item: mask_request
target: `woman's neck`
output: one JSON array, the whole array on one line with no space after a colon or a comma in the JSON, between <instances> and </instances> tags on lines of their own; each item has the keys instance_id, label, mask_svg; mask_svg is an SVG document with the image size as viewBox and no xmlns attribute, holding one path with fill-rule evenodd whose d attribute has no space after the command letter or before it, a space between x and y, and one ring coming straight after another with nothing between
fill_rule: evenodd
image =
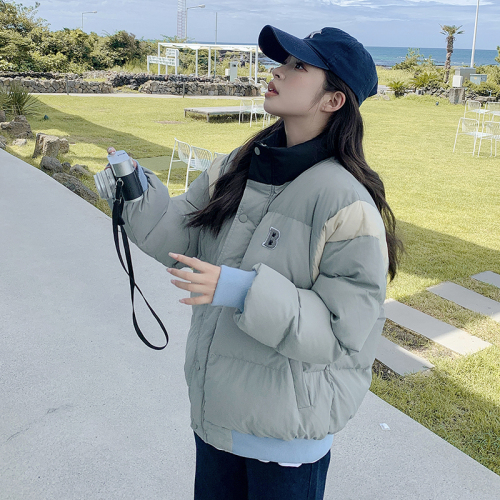
<instances>
[{"instance_id":1,"label":"woman's neck","mask_svg":"<svg viewBox=\"0 0 500 500\"><path fill-rule=\"evenodd\" d=\"M309 120L306 121L302 118L288 118L284 120L285 131L287 142L287 147L291 147L308 141L318 136L324 129L327 122L327 117L324 121L315 120L312 122Z\"/></svg>"}]
</instances>

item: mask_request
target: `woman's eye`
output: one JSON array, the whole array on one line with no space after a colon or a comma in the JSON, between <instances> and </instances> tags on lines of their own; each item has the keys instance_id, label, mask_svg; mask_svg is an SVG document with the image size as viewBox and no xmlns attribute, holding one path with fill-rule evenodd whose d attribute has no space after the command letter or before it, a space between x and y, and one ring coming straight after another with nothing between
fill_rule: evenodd
<instances>
[{"instance_id":1,"label":"woman's eye","mask_svg":"<svg viewBox=\"0 0 500 500\"><path fill-rule=\"evenodd\" d=\"M304 66L305 65L301 62L296 62L295 65L295 69L305 69Z\"/></svg>"}]
</instances>

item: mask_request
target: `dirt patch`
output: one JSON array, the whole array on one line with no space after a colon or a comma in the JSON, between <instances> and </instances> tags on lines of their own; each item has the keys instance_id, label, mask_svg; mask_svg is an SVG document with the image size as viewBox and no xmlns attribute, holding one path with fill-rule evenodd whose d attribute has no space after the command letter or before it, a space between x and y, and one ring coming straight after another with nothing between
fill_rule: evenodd
<instances>
[{"instance_id":1,"label":"dirt patch","mask_svg":"<svg viewBox=\"0 0 500 500\"><path fill-rule=\"evenodd\" d=\"M382 378L384 380L390 380L396 378L402 378L402 377L382 363L376 359L375 360L372 366L372 372L376 374Z\"/></svg>"},{"instance_id":2,"label":"dirt patch","mask_svg":"<svg viewBox=\"0 0 500 500\"><path fill-rule=\"evenodd\" d=\"M413 353L424 358L433 357L457 357L458 355L445 347L440 345L425 337L403 327L387 319L383 331L383 335L390 340Z\"/></svg>"}]
</instances>

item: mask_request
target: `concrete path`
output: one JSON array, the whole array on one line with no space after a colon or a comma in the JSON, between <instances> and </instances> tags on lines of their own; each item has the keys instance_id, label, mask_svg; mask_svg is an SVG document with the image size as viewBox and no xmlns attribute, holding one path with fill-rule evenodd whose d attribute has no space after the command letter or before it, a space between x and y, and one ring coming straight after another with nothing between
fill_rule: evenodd
<instances>
[{"instance_id":1,"label":"concrete path","mask_svg":"<svg viewBox=\"0 0 500 500\"><path fill-rule=\"evenodd\" d=\"M157 353L143 346L133 330L126 275L120 266L113 245L110 220L105 215L38 170L0 150L0 310L1 326L0 355L0 499L5 500L159 500L191 500L194 468L194 442L189 425L189 407L183 373L184 345L190 319L190 308L177 303L182 294L170 284L163 267L134 248L133 256L137 282L168 328L172 340L166 350ZM325 500L500 500L500 477L484 467L369 392L355 418L335 437ZM143 308L138 312L142 328L153 341L161 342L161 334ZM384 422L391 430L381 429Z\"/></svg>"},{"instance_id":2,"label":"concrete path","mask_svg":"<svg viewBox=\"0 0 500 500\"><path fill-rule=\"evenodd\" d=\"M47 93L35 94L40 95L63 96L68 95L74 97L110 97L123 98L127 97L138 98L147 98L178 99L216 99L226 99L238 101L242 100L263 97L261 96L228 96L220 95L216 96L196 95L185 95L185 96L169 94L150 94L137 92L115 92L108 94L84 93ZM378 92L384 92L390 88L385 85L378 85Z\"/></svg>"},{"instance_id":3,"label":"concrete path","mask_svg":"<svg viewBox=\"0 0 500 500\"><path fill-rule=\"evenodd\" d=\"M382 337L377 348L376 359L385 365L400 376L416 373L421 371L425 371L434 367L429 361L405 349L399 345L384 337Z\"/></svg>"},{"instance_id":4,"label":"concrete path","mask_svg":"<svg viewBox=\"0 0 500 500\"><path fill-rule=\"evenodd\" d=\"M491 346L491 344L460 329L454 327L433 317L399 302L392 299L388 299L385 304L385 309L386 317L392 321L421 335L459 354L463 355L473 353Z\"/></svg>"},{"instance_id":5,"label":"concrete path","mask_svg":"<svg viewBox=\"0 0 500 500\"><path fill-rule=\"evenodd\" d=\"M500 275L491 271L486 271L472 276L472 278L497 287L500 288Z\"/></svg>"},{"instance_id":6,"label":"concrete path","mask_svg":"<svg viewBox=\"0 0 500 500\"><path fill-rule=\"evenodd\" d=\"M498 302L466 288L451 282L445 282L428 288L428 290L463 307L490 317L495 321L500 322L500 302Z\"/></svg>"}]
</instances>

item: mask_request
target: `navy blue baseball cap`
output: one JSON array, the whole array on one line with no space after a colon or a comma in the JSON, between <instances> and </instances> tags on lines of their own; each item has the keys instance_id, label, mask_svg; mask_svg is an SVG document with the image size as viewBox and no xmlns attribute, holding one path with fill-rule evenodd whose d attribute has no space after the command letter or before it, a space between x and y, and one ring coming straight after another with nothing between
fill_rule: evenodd
<instances>
[{"instance_id":1,"label":"navy blue baseball cap","mask_svg":"<svg viewBox=\"0 0 500 500\"><path fill-rule=\"evenodd\" d=\"M377 94L378 80L375 64L371 56L361 43L345 32L337 28L327 27L312 33L305 38L301 39L267 24L261 31L258 42L263 53L268 57L280 63L284 63L288 56L292 55L304 63L327 70L331 71L345 82L356 95L359 106L367 97Z\"/></svg>"}]
</instances>

